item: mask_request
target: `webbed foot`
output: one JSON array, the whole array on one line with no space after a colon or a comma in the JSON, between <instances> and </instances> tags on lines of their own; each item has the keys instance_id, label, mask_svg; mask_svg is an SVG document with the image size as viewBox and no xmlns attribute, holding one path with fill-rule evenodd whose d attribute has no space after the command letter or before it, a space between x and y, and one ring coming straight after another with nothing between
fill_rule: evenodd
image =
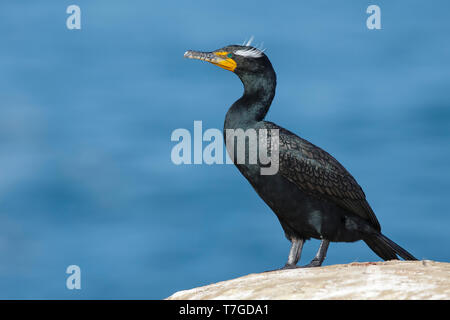
<instances>
[{"instance_id":1,"label":"webbed foot","mask_svg":"<svg viewBox=\"0 0 450 320\"><path fill-rule=\"evenodd\" d=\"M320 267L321 266L323 261L321 261L317 259L313 259L310 263L304 266L300 266L303 268L318 267Z\"/></svg>"}]
</instances>

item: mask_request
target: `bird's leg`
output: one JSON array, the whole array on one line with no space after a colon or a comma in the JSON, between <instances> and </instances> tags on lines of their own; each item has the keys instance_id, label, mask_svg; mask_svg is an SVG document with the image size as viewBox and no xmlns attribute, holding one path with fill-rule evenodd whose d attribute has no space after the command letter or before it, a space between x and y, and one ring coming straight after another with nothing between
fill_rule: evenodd
<instances>
[{"instance_id":1,"label":"bird's leg","mask_svg":"<svg viewBox=\"0 0 450 320\"><path fill-rule=\"evenodd\" d=\"M297 264L300 258L301 253L304 242L304 239L295 238L291 238L291 246L288 258L288 260L284 267L278 269L265 271L266 272L276 271L289 269L300 268Z\"/></svg>"},{"instance_id":2,"label":"bird's leg","mask_svg":"<svg viewBox=\"0 0 450 320\"><path fill-rule=\"evenodd\" d=\"M292 238L291 241L292 243L288 258L288 260L286 264L282 269L289 269L298 268L297 264L300 258L301 253L304 242L304 239Z\"/></svg>"},{"instance_id":3,"label":"bird's leg","mask_svg":"<svg viewBox=\"0 0 450 320\"><path fill-rule=\"evenodd\" d=\"M329 240L327 240L323 239L320 244L320 246L315 257L314 258L309 264L304 266L305 267L317 267L321 266L324 260L325 259L329 244Z\"/></svg>"}]
</instances>

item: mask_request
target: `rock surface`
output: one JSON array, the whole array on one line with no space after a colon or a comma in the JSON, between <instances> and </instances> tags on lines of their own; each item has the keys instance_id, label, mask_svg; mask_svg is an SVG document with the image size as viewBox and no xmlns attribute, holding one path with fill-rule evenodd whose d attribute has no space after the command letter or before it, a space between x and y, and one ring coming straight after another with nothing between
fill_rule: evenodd
<instances>
[{"instance_id":1,"label":"rock surface","mask_svg":"<svg viewBox=\"0 0 450 320\"><path fill-rule=\"evenodd\" d=\"M354 263L342 265L334 265L317 268L304 268L275 271L257 274L252 274L238 278L188 290L180 291L167 298L171 300L182 299L194 300L215 299L342 299L393 299L397 300L410 299L450 299L450 263L437 262L426 260L421 261L398 261L359 263Z\"/></svg>"}]
</instances>

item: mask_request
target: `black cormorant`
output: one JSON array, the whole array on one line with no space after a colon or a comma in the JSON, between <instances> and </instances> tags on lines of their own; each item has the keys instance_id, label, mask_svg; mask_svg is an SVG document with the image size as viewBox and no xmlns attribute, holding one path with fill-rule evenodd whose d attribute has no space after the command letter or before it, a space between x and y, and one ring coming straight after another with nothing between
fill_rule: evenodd
<instances>
[{"instance_id":1,"label":"black cormorant","mask_svg":"<svg viewBox=\"0 0 450 320\"><path fill-rule=\"evenodd\" d=\"M268 58L263 51L248 44L241 45L230 45L211 52L188 51L183 55L188 58L206 61L233 72L241 79L244 87L243 96L234 103L227 112L224 124L224 132L229 129L244 129L267 130L278 129L279 141L278 149L279 157L279 165L277 173L272 175L262 175L260 170L263 165L259 162L252 164L248 162L236 163L236 150L230 150L228 142L227 149L237 167L259 195L277 216L286 236L291 242L291 247L287 262L283 269L296 268L299 260L304 241L313 238L322 240L317 254L307 267L320 266L324 260L330 242L351 242L362 240L380 257L385 260L398 259L398 255L406 260L416 260L411 254L382 234L380 225L362 189L350 173L335 159L327 152L287 130L271 122L263 121L275 95L276 81L276 74Z\"/></svg>"}]
</instances>

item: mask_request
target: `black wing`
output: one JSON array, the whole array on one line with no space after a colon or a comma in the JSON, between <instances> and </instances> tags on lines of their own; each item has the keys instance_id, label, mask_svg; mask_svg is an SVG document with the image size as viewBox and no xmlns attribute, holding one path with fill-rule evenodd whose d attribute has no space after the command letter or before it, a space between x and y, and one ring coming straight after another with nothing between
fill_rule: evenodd
<instances>
[{"instance_id":1,"label":"black wing","mask_svg":"<svg viewBox=\"0 0 450 320\"><path fill-rule=\"evenodd\" d=\"M364 193L362 189L350 173L335 159L327 152L287 130L271 122L265 122L263 126L267 129L279 129L279 173L306 193L317 197L326 199L344 208L370 222L373 227L380 231L380 225L373 211L367 201Z\"/></svg>"}]
</instances>

